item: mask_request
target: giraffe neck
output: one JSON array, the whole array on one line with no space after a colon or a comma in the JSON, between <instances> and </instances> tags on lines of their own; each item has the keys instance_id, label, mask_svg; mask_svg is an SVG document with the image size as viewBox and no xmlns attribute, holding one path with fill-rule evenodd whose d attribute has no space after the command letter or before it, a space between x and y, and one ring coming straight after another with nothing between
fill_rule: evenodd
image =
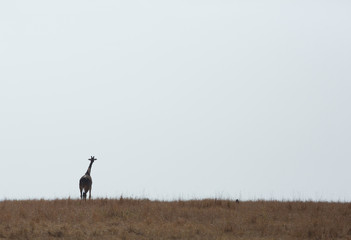
<instances>
[{"instance_id":1,"label":"giraffe neck","mask_svg":"<svg viewBox=\"0 0 351 240\"><path fill-rule=\"evenodd\" d=\"M84 174L89 175L90 175L93 162L91 160L91 162L88 168L86 173Z\"/></svg>"}]
</instances>

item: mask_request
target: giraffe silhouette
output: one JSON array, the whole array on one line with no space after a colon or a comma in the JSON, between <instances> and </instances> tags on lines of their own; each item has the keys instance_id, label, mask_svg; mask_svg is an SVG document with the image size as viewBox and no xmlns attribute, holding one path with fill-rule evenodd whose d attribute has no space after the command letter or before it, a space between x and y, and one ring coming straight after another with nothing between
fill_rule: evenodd
<instances>
[{"instance_id":1,"label":"giraffe silhouette","mask_svg":"<svg viewBox=\"0 0 351 240\"><path fill-rule=\"evenodd\" d=\"M80 198L86 200L87 193L89 192L89 199L91 199L92 180L92 179L90 175L93 162L97 160L94 156L91 156L91 158L87 160L91 161L90 162L89 166L84 176L81 177L79 182L80 194Z\"/></svg>"}]
</instances>

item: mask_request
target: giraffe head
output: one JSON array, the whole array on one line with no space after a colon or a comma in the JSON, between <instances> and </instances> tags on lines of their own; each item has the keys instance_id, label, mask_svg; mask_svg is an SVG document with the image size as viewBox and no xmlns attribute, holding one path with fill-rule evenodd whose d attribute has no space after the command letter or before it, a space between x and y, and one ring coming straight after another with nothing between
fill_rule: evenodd
<instances>
[{"instance_id":1,"label":"giraffe head","mask_svg":"<svg viewBox=\"0 0 351 240\"><path fill-rule=\"evenodd\" d=\"M92 163L97 160L94 156L91 156L90 160L89 158L88 160L92 162Z\"/></svg>"}]
</instances>

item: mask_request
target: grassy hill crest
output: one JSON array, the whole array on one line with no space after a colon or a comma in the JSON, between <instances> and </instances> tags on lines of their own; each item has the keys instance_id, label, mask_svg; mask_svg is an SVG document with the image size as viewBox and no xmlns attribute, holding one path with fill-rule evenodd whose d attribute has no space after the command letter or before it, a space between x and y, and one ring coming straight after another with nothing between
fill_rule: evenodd
<instances>
[{"instance_id":1,"label":"grassy hill crest","mask_svg":"<svg viewBox=\"0 0 351 240\"><path fill-rule=\"evenodd\" d=\"M231 200L213 199L178 201L151 201L147 199L133 199L120 197L120 199L97 199L86 201L68 199L46 200L5 200L0 202L0 239L139 239L242 239L351 239L351 203L321 202L310 202L298 201L292 202L270 201L248 201L237 203Z\"/></svg>"}]
</instances>

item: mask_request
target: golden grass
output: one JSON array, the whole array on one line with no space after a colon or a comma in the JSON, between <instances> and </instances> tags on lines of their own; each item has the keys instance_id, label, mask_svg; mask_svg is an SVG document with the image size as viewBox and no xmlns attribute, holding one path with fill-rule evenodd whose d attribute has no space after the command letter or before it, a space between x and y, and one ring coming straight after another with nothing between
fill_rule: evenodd
<instances>
[{"instance_id":1,"label":"golden grass","mask_svg":"<svg viewBox=\"0 0 351 240\"><path fill-rule=\"evenodd\" d=\"M303 202L253 201L236 203L235 201L212 199L169 202L119 198L121 199L99 199L82 202L78 200L65 199L59 200L29 200L17 201L7 200L0 202L0 239L202 239L317 239L351 239L351 203Z\"/></svg>"}]
</instances>

